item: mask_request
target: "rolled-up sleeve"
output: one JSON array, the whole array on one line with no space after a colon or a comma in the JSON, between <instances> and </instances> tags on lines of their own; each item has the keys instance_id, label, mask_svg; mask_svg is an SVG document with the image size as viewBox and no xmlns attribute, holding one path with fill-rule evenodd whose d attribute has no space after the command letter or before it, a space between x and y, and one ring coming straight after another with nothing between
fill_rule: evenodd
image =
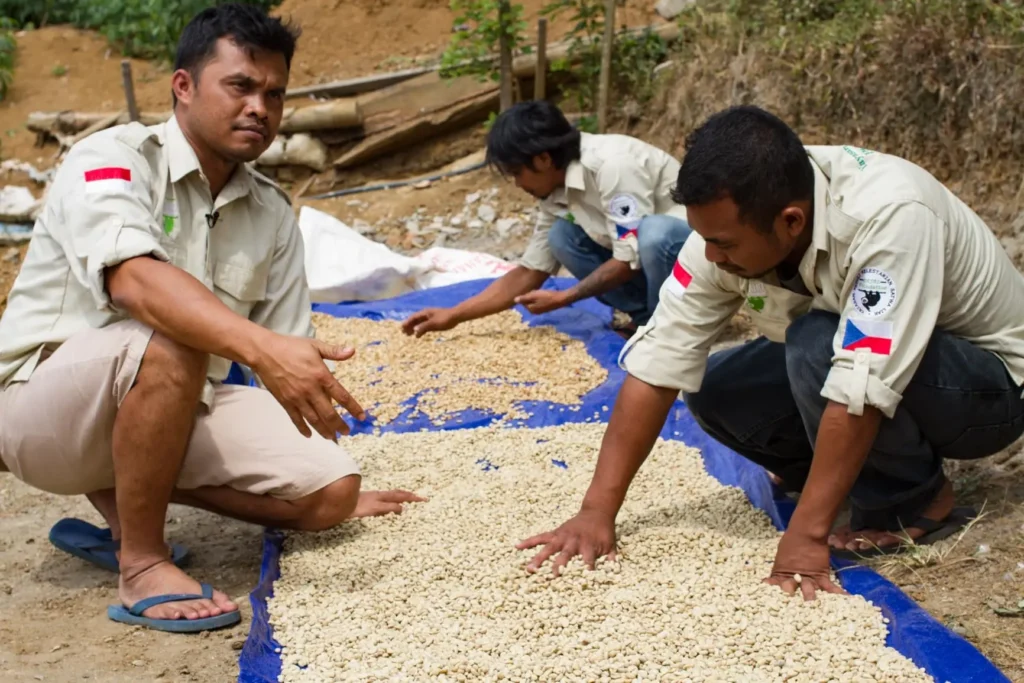
<instances>
[{"instance_id":1,"label":"rolled-up sleeve","mask_svg":"<svg viewBox=\"0 0 1024 683\"><path fill-rule=\"evenodd\" d=\"M631 375L651 385L675 389L682 392L697 392L702 383L711 346L742 303L741 293L725 288L714 265L704 258L704 241L694 233L687 240L680 253L672 275L662 285L659 302L650 322L634 335L620 354L619 365Z\"/></svg>"},{"instance_id":2,"label":"rolled-up sleeve","mask_svg":"<svg viewBox=\"0 0 1024 683\"><path fill-rule=\"evenodd\" d=\"M637 236L641 220L654 212L654 193L656 181L638 159L630 157L616 157L604 161L596 176L599 189L608 232L612 239L612 254L614 259L628 263L633 270L639 270L641 266L639 257Z\"/></svg>"},{"instance_id":3,"label":"rolled-up sleeve","mask_svg":"<svg viewBox=\"0 0 1024 683\"><path fill-rule=\"evenodd\" d=\"M938 319L944 280L945 225L938 216L921 204L907 203L888 208L873 218L860 232L850 251L850 268L842 292L841 320L835 337L833 362L821 393L824 398L847 406L850 414L861 415L865 406L873 406L888 417L892 417L927 348Z\"/></svg>"},{"instance_id":4,"label":"rolled-up sleeve","mask_svg":"<svg viewBox=\"0 0 1024 683\"><path fill-rule=\"evenodd\" d=\"M162 229L155 216L150 168L141 153L118 141L107 138L101 145L88 140L74 147L58 171L53 188L63 218L54 234L71 264L74 273L90 291L98 309L114 311L105 283L105 270L135 257L150 256L166 262L171 259L161 241Z\"/></svg>"},{"instance_id":5,"label":"rolled-up sleeve","mask_svg":"<svg viewBox=\"0 0 1024 683\"><path fill-rule=\"evenodd\" d=\"M523 255L519 261L519 265L532 270L544 272L554 275L559 271L561 265L555 257L549 243L549 236L550 230L557 217L541 205L538 209L538 215L532 236Z\"/></svg>"}]
</instances>

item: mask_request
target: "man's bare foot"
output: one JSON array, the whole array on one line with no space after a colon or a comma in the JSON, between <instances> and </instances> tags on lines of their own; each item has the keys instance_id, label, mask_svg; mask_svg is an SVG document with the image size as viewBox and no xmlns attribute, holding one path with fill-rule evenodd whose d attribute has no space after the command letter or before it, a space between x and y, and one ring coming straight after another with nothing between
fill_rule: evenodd
<instances>
[{"instance_id":1,"label":"man's bare foot","mask_svg":"<svg viewBox=\"0 0 1024 683\"><path fill-rule=\"evenodd\" d=\"M123 604L130 608L142 599L167 594L201 594L202 589L199 583L190 577L167 560L159 560L141 571L134 572L129 568L123 568L120 576L118 593ZM168 603L151 607L143 612L144 617L167 620L207 618L229 612L237 611L238 607L222 592L214 590L212 600L201 599Z\"/></svg>"},{"instance_id":2,"label":"man's bare foot","mask_svg":"<svg viewBox=\"0 0 1024 683\"><path fill-rule=\"evenodd\" d=\"M871 530L852 531L849 525L845 525L836 529L829 537L830 546L837 549L843 549L855 551L861 551L876 547L882 548L905 542L907 538L916 539L924 535L925 531L916 527L909 527L901 531L895 532ZM951 482L946 481L936 497L920 516L926 519L940 521L946 518L954 508L955 499Z\"/></svg>"}]
</instances>

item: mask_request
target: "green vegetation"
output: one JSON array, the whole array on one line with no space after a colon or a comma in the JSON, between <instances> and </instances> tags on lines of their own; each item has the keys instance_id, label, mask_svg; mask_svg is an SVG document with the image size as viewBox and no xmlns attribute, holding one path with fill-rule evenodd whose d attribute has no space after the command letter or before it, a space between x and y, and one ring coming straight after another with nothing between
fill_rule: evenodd
<instances>
[{"instance_id":1,"label":"green vegetation","mask_svg":"<svg viewBox=\"0 0 1024 683\"><path fill-rule=\"evenodd\" d=\"M522 5L507 3L508 11L502 17L501 10L503 3L498 0L451 0L451 8L456 14L454 25L456 32L442 58L441 75L447 78L470 74L495 81L499 79L497 59L499 40L504 32L515 53L528 54L533 47L526 44ZM568 57L551 62L551 71L562 75L563 93L574 109L583 115L578 125L584 130L594 130L596 126L595 110L600 72L600 48L604 27L604 0L555 0L546 5L542 13L552 18L567 14L573 27L565 38L570 44ZM653 69L664 57L667 47L664 40L653 32L637 35L623 35L616 38L614 64L613 87L624 96L624 107L629 110L631 104L645 104L654 94Z\"/></svg>"},{"instance_id":2,"label":"green vegetation","mask_svg":"<svg viewBox=\"0 0 1024 683\"><path fill-rule=\"evenodd\" d=\"M172 60L179 35L187 22L200 10L218 4L213 0L86 0L0 0L0 16L7 16L19 27L29 28L52 24L71 24L80 28L96 30L102 34L126 56ZM276 4L276 0L243 0L267 9Z\"/></svg>"},{"instance_id":3,"label":"green vegetation","mask_svg":"<svg viewBox=\"0 0 1024 683\"><path fill-rule=\"evenodd\" d=\"M709 114L731 104L752 103L767 107L798 128L808 143L856 144L919 160L940 177L963 177L974 170L983 170L997 183L1006 180L1024 157L1024 65L1024 4L1019 0L773 0L707 0L678 17L682 31L673 69L652 110L646 133L665 147L678 148L684 136ZM992 175L1004 163L1003 178Z\"/></svg>"},{"instance_id":4,"label":"green vegetation","mask_svg":"<svg viewBox=\"0 0 1024 683\"><path fill-rule=\"evenodd\" d=\"M485 80L499 81L497 56L502 35L506 36L513 52L528 53L530 48L524 45L526 24L522 19L523 5L499 0L451 0L450 7L456 15L453 24L457 29L441 58L441 77L450 78L465 75L476 75ZM507 10L502 12L503 5Z\"/></svg>"},{"instance_id":5,"label":"green vegetation","mask_svg":"<svg viewBox=\"0 0 1024 683\"><path fill-rule=\"evenodd\" d=\"M14 24L12 20L5 18L0 18L0 101L4 100L13 79L13 73L16 56L16 41L14 35Z\"/></svg>"}]
</instances>

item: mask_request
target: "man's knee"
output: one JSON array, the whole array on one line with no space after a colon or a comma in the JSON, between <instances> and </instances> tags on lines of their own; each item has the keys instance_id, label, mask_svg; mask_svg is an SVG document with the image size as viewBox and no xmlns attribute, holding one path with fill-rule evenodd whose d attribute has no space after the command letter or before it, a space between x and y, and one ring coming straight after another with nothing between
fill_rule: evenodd
<instances>
[{"instance_id":1,"label":"man's knee","mask_svg":"<svg viewBox=\"0 0 1024 683\"><path fill-rule=\"evenodd\" d=\"M349 475L333 482L315 492L293 502L299 511L294 528L306 531L323 531L334 527L349 518L355 509L359 495L361 480L360 475Z\"/></svg>"},{"instance_id":2,"label":"man's knee","mask_svg":"<svg viewBox=\"0 0 1024 683\"><path fill-rule=\"evenodd\" d=\"M673 260L678 257L679 252L692 230L684 220L672 216L655 214L647 216L641 221L637 234L637 247L641 263L650 263L656 260Z\"/></svg>"},{"instance_id":3,"label":"man's knee","mask_svg":"<svg viewBox=\"0 0 1024 683\"><path fill-rule=\"evenodd\" d=\"M787 371L790 381L791 389L795 395L809 392L814 395L819 394L831 366L834 353L834 340L840 320L838 315L824 311L814 310L793 321L787 329L785 346Z\"/></svg>"},{"instance_id":4,"label":"man's knee","mask_svg":"<svg viewBox=\"0 0 1024 683\"><path fill-rule=\"evenodd\" d=\"M206 381L209 358L207 354L178 343L159 333L154 332L143 356L136 381L136 385L150 383L158 385L164 394L169 390L183 396L199 396Z\"/></svg>"}]
</instances>

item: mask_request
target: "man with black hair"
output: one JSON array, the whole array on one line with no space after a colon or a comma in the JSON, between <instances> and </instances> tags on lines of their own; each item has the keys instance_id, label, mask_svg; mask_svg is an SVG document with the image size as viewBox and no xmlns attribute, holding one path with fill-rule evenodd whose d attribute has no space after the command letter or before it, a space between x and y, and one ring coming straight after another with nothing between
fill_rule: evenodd
<instances>
[{"instance_id":1,"label":"man with black hair","mask_svg":"<svg viewBox=\"0 0 1024 683\"><path fill-rule=\"evenodd\" d=\"M819 590L838 592L829 575L830 554L849 558L899 552L911 543L928 544L962 529L975 511L955 506L952 486L943 473L943 459L979 459L1007 447L1024 433L1024 280L985 223L930 174L906 160L857 147L805 147L786 123L755 107L736 107L717 114L690 135L674 196L686 209L695 234L686 244L652 321L630 340L619 359L627 373L601 447L595 474L578 515L554 531L525 540L519 547L545 546L531 562L533 570L557 552L556 570L578 553L589 563L615 547L614 519L632 480L651 448L680 391L697 422L717 440L768 470L783 488L803 493L779 546L769 581L792 593L799 587L806 599ZM745 304L764 336L708 358L709 348L735 312ZM845 500L851 506L851 524L832 529Z\"/></svg>"},{"instance_id":2,"label":"man with black hair","mask_svg":"<svg viewBox=\"0 0 1024 683\"><path fill-rule=\"evenodd\" d=\"M556 106L546 101L521 102L498 116L487 136L487 161L504 175L513 177L517 186L539 199L539 214L533 237L519 264L479 294L450 309L426 309L411 316L403 323L404 332L418 337L430 331L439 331L522 304L533 313L545 313L593 296L630 316L635 326L646 323L657 305L660 288L670 273L680 250L690 232L684 208L673 203L670 194L679 165L669 154L638 139L620 135L590 135L576 130ZM563 266L580 282L566 291L540 290L540 286Z\"/></svg>"},{"instance_id":3,"label":"man with black hair","mask_svg":"<svg viewBox=\"0 0 1024 683\"><path fill-rule=\"evenodd\" d=\"M348 430L331 400L362 418L362 408L333 377L325 361L346 361L354 352L314 340L301 237L286 193L247 166L268 147L278 130L297 30L249 5L226 4L196 14L181 36L172 81L175 109L168 123L147 127L134 123L94 134L73 147L57 173L0 326L0 458L3 468L34 487L60 495L86 495L108 524L104 530L80 519L62 519L49 535L55 546L118 574L120 603L107 610L112 620L175 632L200 631L238 623L238 607L224 594L194 580L176 566L185 556L184 548L165 544L164 525L169 502L194 506L245 521L283 528L325 529L353 517L400 512L402 503L420 499L405 491L361 492L358 465L337 443L337 434ZM250 367L265 389L224 385L232 360Z\"/></svg>"}]
</instances>

